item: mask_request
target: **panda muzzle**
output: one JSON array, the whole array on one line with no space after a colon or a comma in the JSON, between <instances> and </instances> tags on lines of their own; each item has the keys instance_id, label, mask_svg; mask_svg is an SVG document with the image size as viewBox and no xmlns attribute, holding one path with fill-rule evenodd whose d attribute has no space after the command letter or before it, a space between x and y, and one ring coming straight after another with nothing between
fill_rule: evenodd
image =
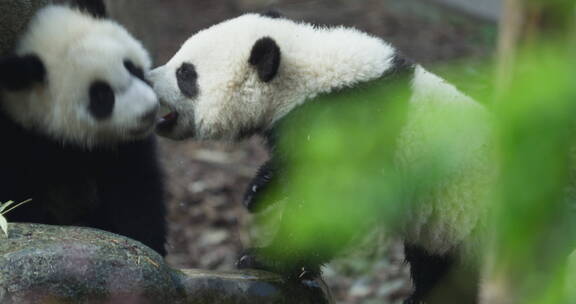
<instances>
[{"instance_id":1,"label":"panda muzzle","mask_svg":"<svg viewBox=\"0 0 576 304\"><path fill-rule=\"evenodd\" d=\"M176 111L172 111L162 116L157 124L156 129L159 132L163 133L170 132L174 129L177 124L179 115Z\"/></svg>"}]
</instances>

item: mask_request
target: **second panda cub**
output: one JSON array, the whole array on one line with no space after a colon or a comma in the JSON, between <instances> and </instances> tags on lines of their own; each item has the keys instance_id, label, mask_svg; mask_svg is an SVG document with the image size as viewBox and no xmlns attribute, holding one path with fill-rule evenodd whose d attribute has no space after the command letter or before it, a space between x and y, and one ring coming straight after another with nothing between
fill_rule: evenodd
<instances>
[{"instance_id":1,"label":"second panda cub","mask_svg":"<svg viewBox=\"0 0 576 304\"><path fill-rule=\"evenodd\" d=\"M74 225L98 228L130 237L147 245L161 254L165 254L166 227L164 217L163 188L153 132L159 108L158 98L144 76L151 64L148 52L122 26L105 18L104 3L100 0L78 0L66 5L50 4L38 10L23 32L13 53L0 59L0 137L2 141L2 155L0 159L0 202L33 199L30 203L16 209L8 215L9 221L62 225Z\"/></svg>"},{"instance_id":2,"label":"second panda cub","mask_svg":"<svg viewBox=\"0 0 576 304\"><path fill-rule=\"evenodd\" d=\"M320 111L309 111L312 106L329 111L342 105L343 101L359 99L341 97L366 93L371 94L373 100L361 104L366 107L365 116L341 115L342 119L354 119L369 132L377 132L378 119L399 119L399 130L389 130L396 136L390 145L380 145L383 164L387 157L396 161L399 168L407 168L421 160L435 131L426 125L429 113L450 113L466 117L475 116L482 125L485 109L440 78L401 56L395 48L381 39L351 28L341 27L319 27L290 20L274 14L247 14L210 27L190 37L166 64L152 71L151 78L155 89L161 100L171 111L157 127L158 134L172 138L221 139L238 139L257 133L264 135L272 154L271 160L262 167L250 186L245 203L250 210L261 210L270 199L267 189L283 187L284 170L291 165L294 150L309 144L306 134L321 118L314 115ZM468 128L472 121L446 120L454 136L465 143L448 152L459 157L445 174L456 179L439 181L427 193L415 196L416 204L407 204L408 211L403 224L397 231L405 240L407 260L411 265L415 291L407 303L418 303L428 299L435 285L439 281L480 245L484 210L483 190L477 184L489 177L483 168L489 128L485 127L475 138L465 138L460 131ZM293 235L285 221L279 221L279 230L271 244L290 258L289 263L273 260L257 249L254 256L245 257L238 263L244 267L258 267L282 273L294 278L302 277L303 273L318 275L322 264L330 261L335 250L299 251L289 247ZM284 193L288 198L283 214L292 218L301 210L299 202L289 201L292 193ZM317 234L314 243L320 248L326 248L327 235L337 232L319 230L309 232ZM394 117L386 112L390 105L399 103L406 105L405 117ZM465 289L470 288L469 296L460 303L474 303L477 276L472 275ZM276 145L285 139L287 133L298 134L289 145ZM321 191L333 191L337 189L317 189Z\"/></svg>"}]
</instances>

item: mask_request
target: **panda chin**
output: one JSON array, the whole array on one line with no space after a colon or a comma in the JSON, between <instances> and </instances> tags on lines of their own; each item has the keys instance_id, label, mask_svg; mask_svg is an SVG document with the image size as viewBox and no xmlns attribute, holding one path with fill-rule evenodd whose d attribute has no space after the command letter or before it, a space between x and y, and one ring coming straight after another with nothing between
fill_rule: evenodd
<instances>
[{"instance_id":1,"label":"panda chin","mask_svg":"<svg viewBox=\"0 0 576 304\"><path fill-rule=\"evenodd\" d=\"M151 134L152 129L149 127L143 127L145 128L141 128L132 130L131 129L128 133L131 138L139 139L144 138Z\"/></svg>"}]
</instances>

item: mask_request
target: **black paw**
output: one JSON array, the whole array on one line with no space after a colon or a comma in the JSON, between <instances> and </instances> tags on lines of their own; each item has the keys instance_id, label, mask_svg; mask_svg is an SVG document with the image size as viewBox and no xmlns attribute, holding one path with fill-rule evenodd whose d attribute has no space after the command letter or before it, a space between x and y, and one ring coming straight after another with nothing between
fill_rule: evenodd
<instances>
[{"instance_id":1,"label":"black paw","mask_svg":"<svg viewBox=\"0 0 576 304\"><path fill-rule=\"evenodd\" d=\"M275 166L273 162L269 161L260 168L246 190L244 197L243 204L251 213L259 212L265 209L269 205L276 200L273 193L279 190L274 186Z\"/></svg>"},{"instance_id":2,"label":"black paw","mask_svg":"<svg viewBox=\"0 0 576 304\"><path fill-rule=\"evenodd\" d=\"M273 259L268 258L265 253L266 249L264 248L251 248L245 250L237 261L235 266L239 269L254 269L267 271L284 275L285 267L280 262Z\"/></svg>"},{"instance_id":3,"label":"black paw","mask_svg":"<svg viewBox=\"0 0 576 304\"><path fill-rule=\"evenodd\" d=\"M258 207L257 201L258 203L257 195L258 197L258 192L261 188L256 184L254 183L249 186L244 195L243 204L252 214L258 210L257 205Z\"/></svg>"},{"instance_id":4,"label":"black paw","mask_svg":"<svg viewBox=\"0 0 576 304\"><path fill-rule=\"evenodd\" d=\"M281 198L270 190L269 186L263 185L252 184L249 189L245 192L244 197L243 204L247 209L251 213L260 213L265 210L279 202Z\"/></svg>"},{"instance_id":5,"label":"black paw","mask_svg":"<svg viewBox=\"0 0 576 304\"><path fill-rule=\"evenodd\" d=\"M313 280L291 281L289 287L290 291L289 294L304 294L307 299L311 299L310 303L319 304L326 304L335 303L331 291L321 277L318 277Z\"/></svg>"},{"instance_id":6,"label":"black paw","mask_svg":"<svg viewBox=\"0 0 576 304\"><path fill-rule=\"evenodd\" d=\"M244 251L236 263L236 268L239 269L250 269L267 270L265 264L260 262L258 258L256 256L255 249L251 249Z\"/></svg>"},{"instance_id":7,"label":"black paw","mask_svg":"<svg viewBox=\"0 0 576 304\"><path fill-rule=\"evenodd\" d=\"M287 286L291 291L288 293L306 294L306 298L313 299L311 303L322 304L334 303L333 298L329 289L322 279L320 270L320 266L315 267L305 266L299 263L293 265L289 265L267 258L263 253L266 248L253 248L247 250L241 255L236 264L237 269L254 269L263 270L279 274L287 280Z\"/></svg>"},{"instance_id":8,"label":"black paw","mask_svg":"<svg viewBox=\"0 0 576 304\"><path fill-rule=\"evenodd\" d=\"M410 297L403 301L403 304L424 304L424 302L414 298L412 295L411 297Z\"/></svg>"},{"instance_id":9,"label":"black paw","mask_svg":"<svg viewBox=\"0 0 576 304\"><path fill-rule=\"evenodd\" d=\"M288 279L294 281L304 282L305 281L313 281L316 279L321 277L320 265L311 265L304 263L288 263L268 258L265 253L266 248L253 248L244 251L236 263L236 267L239 269L254 269L263 270L279 274Z\"/></svg>"}]
</instances>

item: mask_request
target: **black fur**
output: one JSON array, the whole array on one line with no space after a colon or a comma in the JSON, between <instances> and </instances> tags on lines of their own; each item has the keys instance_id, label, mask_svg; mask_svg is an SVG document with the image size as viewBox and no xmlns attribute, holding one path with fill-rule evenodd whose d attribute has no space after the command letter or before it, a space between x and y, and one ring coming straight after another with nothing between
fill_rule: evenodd
<instances>
[{"instance_id":1,"label":"black fur","mask_svg":"<svg viewBox=\"0 0 576 304\"><path fill-rule=\"evenodd\" d=\"M4 144L1 150L0 165L0 201L20 201L32 198L31 202L16 209L7 215L9 222L29 222L60 225L77 225L98 228L130 237L147 245L161 254L165 254L164 244L166 239L165 214L161 173L156 156L155 142L153 138L121 144L113 148L96 148L90 151L80 147L59 143L36 132L25 130L0 113L0 136Z\"/></svg>"},{"instance_id":2,"label":"black fur","mask_svg":"<svg viewBox=\"0 0 576 304\"><path fill-rule=\"evenodd\" d=\"M256 175L252 180L247 190L244 195L243 205L251 212L258 212L263 210L267 207L267 203L275 202L277 200L272 195L276 194L276 191L282 182L278 182L282 177L280 176L276 179L275 170L276 162L269 161L260 167Z\"/></svg>"},{"instance_id":3,"label":"black fur","mask_svg":"<svg viewBox=\"0 0 576 304\"><path fill-rule=\"evenodd\" d=\"M454 263L454 259L448 255L442 256L429 254L427 251L420 247L408 244L405 244L405 256L406 260L410 265L410 270L411 276L414 286L414 291L410 297L403 303L408 304L415 304L420 303L425 300L440 280L446 277Z\"/></svg>"},{"instance_id":4,"label":"black fur","mask_svg":"<svg viewBox=\"0 0 576 304\"><path fill-rule=\"evenodd\" d=\"M150 125L150 126L156 123L157 122L158 108L154 108L146 113L141 117L141 122L145 125Z\"/></svg>"},{"instance_id":5,"label":"black fur","mask_svg":"<svg viewBox=\"0 0 576 304\"><path fill-rule=\"evenodd\" d=\"M392 79L401 77L407 71L411 71L414 67L414 62L410 59L398 53L392 58L392 67L384 73L383 78L388 79L392 78Z\"/></svg>"},{"instance_id":6,"label":"black fur","mask_svg":"<svg viewBox=\"0 0 576 304\"><path fill-rule=\"evenodd\" d=\"M124 67L134 76L138 78L149 85L150 85L150 83L146 78L143 69L140 67L135 65L132 61L128 60L124 60Z\"/></svg>"},{"instance_id":7,"label":"black fur","mask_svg":"<svg viewBox=\"0 0 576 304\"><path fill-rule=\"evenodd\" d=\"M44 82L46 78L46 70L44 65L39 57L35 55L27 55L25 56L9 56L0 58L0 89L15 91L29 88L38 83Z\"/></svg>"},{"instance_id":8,"label":"black fur","mask_svg":"<svg viewBox=\"0 0 576 304\"><path fill-rule=\"evenodd\" d=\"M284 18L284 15L278 11L274 10L269 10L267 11L259 14L262 16L274 19Z\"/></svg>"},{"instance_id":9,"label":"black fur","mask_svg":"<svg viewBox=\"0 0 576 304\"><path fill-rule=\"evenodd\" d=\"M104 120L111 117L114 109L115 103L115 96L114 92L112 88L108 83L101 81L95 81L91 86L89 90L89 94L90 100L88 107L89 111L94 118L98 120Z\"/></svg>"},{"instance_id":10,"label":"black fur","mask_svg":"<svg viewBox=\"0 0 576 304\"><path fill-rule=\"evenodd\" d=\"M475 267L463 265L458 256L451 253L442 255L432 254L428 252L423 248L412 244L405 243L405 252L406 260L410 265L410 270L411 276L414 286L414 290L410 297L404 301L405 304L412 304L427 303L431 304L456 303L466 303L473 304L478 303L478 297L479 275L478 271Z\"/></svg>"},{"instance_id":11,"label":"black fur","mask_svg":"<svg viewBox=\"0 0 576 304\"><path fill-rule=\"evenodd\" d=\"M346 118L360 122L365 122L369 132L374 120L387 119L397 120L398 130L391 130L391 136L383 145L387 147L382 152L382 158L392 161L395 148L396 139L399 135L401 126L405 118L405 113L399 117L385 117L388 108L399 104L407 106L410 95L410 85L415 66L398 55L394 60L394 67L383 74L379 79L364 83L352 88L345 88L326 96L319 96L317 100L308 101L291 112L278 123L266 136L272 156L271 160L262 167L252 182L245 201L250 210L263 210L272 195L285 195L289 190L280 189L287 183L281 181L283 168L289 167L293 152L286 149L278 149L278 142L283 141L283 148L291 147L297 149L308 143L305 134L312 128L317 119L316 115L329 115L333 117L334 113L341 113L341 107L350 102L348 98L353 98L361 110L354 113L347 113ZM315 247L300 251L283 244L291 244L293 235L285 222L280 222L278 231L270 246L277 251L284 252L284 256L289 258L289 261L278 261L269 259L265 254L266 248L252 248L240 259L237 266L241 268L259 268L281 273L293 279L319 276L321 265L330 261L337 252L345 247L353 236L337 244L326 244L325 235L330 235L334 231L325 231L328 227L318 226L314 234L318 236ZM301 213L299 204L289 202L294 197L291 191L290 196L282 197L288 200L283 210L283 218L293 217ZM383 92L376 98L369 98L358 100L362 93ZM286 142L285 131L304 135L288 137L292 142ZM332 99L331 96L340 96L341 99Z\"/></svg>"},{"instance_id":12,"label":"black fur","mask_svg":"<svg viewBox=\"0 0 576 304\"><path fill-rule=\"evenodd\" d=\"M183 95L189 98L193 98L197 96L199 92L198 85L197 80L198 82L198 75L194 65L189 63L184 63L177 69L176 74L177 82L180 90Z\"/></svg>"},{"instance_id":13,"label":"black fur","mask_svg":"<svg viewBox=\"0 0 576 304\"><path fill-rule=\"evenodd\" d=\"M105 18L107 17L107 13L105 4L104 4L103 0L73 0L71 4L77 7L81 10L97 18Z\"/></svg>"},{"instance_id":14,"label":"black fur","mask_svg":"<svg viewBox=\"0 0 576 304\"><path fill-rule=\"evenodd\" d=\"M265 37L258 40L253 46L249 60L249 63L257 69L258 75L261 81L266 82L273 80L279 70L281 53L280 49L274 40L269 37Z\"/></svg>"}]
</instances>

